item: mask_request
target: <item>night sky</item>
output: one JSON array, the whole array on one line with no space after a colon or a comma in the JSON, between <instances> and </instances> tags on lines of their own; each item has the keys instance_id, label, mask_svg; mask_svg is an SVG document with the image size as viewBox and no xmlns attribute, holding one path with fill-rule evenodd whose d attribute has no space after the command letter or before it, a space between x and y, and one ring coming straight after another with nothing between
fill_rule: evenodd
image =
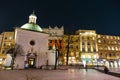
<instances>
[{"instance_id":1,"label":"night sky","mask_svg":"<svg viewBox=\"0 0 120 80\"><path fill-rule=\"evenodd\" d=\"M71 33L73 34L76 30L80 29L84 29L95 30L98 34L117 35L119 36L120 34L120 0L18 0L8 0L10 1L3 0L5 1L0 1L0 33L1 33L5 31L13 31L14 29L14 27L20 27L24 24L28 22L28 18L29 16L32 12L34 9L36 16L37 14L37 24L41 26L41 28L46 28L50 25L52 27L57 26L59 27L64 25L65 33Z\"/></svg>"}]
</instances>

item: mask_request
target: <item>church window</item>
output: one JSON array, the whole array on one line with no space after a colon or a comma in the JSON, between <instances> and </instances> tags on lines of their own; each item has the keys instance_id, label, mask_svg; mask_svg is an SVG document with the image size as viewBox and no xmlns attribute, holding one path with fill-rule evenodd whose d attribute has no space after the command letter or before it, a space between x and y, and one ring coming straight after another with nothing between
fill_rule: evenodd
<instances>
[{"instance_id":1,"label":"church window","mask_svg":"<svg viewBox=\"0 0 120 80\"><path fill-rule=\"evenodd\" d=\"M33 40L31 40L30 43L31 46L34 46L35 45L35 41Z\"/></svg>"}]
</instances>

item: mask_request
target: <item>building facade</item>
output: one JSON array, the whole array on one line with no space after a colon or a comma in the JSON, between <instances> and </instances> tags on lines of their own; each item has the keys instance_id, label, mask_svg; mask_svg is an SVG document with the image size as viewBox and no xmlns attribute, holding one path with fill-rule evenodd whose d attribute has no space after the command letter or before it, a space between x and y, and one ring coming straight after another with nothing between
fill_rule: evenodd
<instances>
[{"instance_id":1,"label":"building facade","mask_svg":"<svg viewBox=\"0 0 120 80\"><path fill-rule=\"evenodd\" d=\"M95 30L78 30L75 35L64 35L62 43L63 62L65 64L66 64L67 58L68 57L68 64L83 64L85 67L86 63L88 65L104 65L110 67L120 67L120 36L116 36L108 35L97 34ZM67 55L68 53L68 56Z\"/></svg>"},{"instance_id":2,"label":"building facade","mask_svg":"<svg viewBox=\"0 0 120 80\"><path fill-rule=\"evenodd\" d=\"M53 28L50 26L48 27L50 28L43 28L43 30L44 32L49 34L48 45L49 53L56 53L56 50L58 50L58 55L60 55L56 57L60 57L56 59L58 59L58 64L63 64L63 60L62 57L63 59L62 54L62 41L64 33L64 28L62 25L60 28L57 26ZM51 58L52 60L52 57Z\"/></svg>"},{"instance_id":3,"label":"building facade","mask_svg":"<svg viewBox=\"0 0 120 80\"><path fill-rule=\"evenodd\" d=\"M3 32L1 35L1 41L0 54L0 62L1 66L4 65L5 65L6 56L9 50L13 48L14 48L15 41L14 38L14 32Z\"/></svg>"},{"instance_id":4,"label":"building facade","mask_svg":"<svg viewBox=\"0 0 120 80\"><path fill-rule=\"evenodd\" d=\"M76 35L67 35L63 37L63 41L64 45L63 47L64 59L65 64L66 62L67 54L68 52L68 58L69 56L68 60L68 64L83 64L85 67L86 63L88 65L95 65L97 64L98 54L97 38L96 33L94 30L78 30L77 32L76 30Z\"/></svg>"},{"instance_id":5,"label":"building facade","mask_svg":"<svg viewBox=\"0 0 120 80\"><path fill-rule=\"evenodd\" d=\"M120 66L120 36L105 35L99 34L97 36L98 40L97 38L98 42L98 50L99 58L98 62L101 64L103 64L109 67L116 67Z\"/></svg>"}]
</instances>

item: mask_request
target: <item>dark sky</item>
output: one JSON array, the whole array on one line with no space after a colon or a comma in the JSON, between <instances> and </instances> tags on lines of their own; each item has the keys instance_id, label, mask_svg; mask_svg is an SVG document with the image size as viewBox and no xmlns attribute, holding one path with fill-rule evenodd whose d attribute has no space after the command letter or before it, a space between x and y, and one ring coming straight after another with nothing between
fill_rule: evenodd
<instances>
[{"instance_id":1,"label":"dark sky","mask_svg":"<svg viewBox=\"0 0 120 80\"><path fill-rule=\"evenodd\" d=\"M4 1L0 1L0 33L2 33L4 31L8 31L13 30L13 27L19 27L28 22L28 17L32 12L34 10L38 18L37 20L37 24L38 24L43 28L45 28L49 26L49 25L54 27L55 26L64 26L65 32L65 33L69 33L69 32L73 33L78 29L89 29L96 30L96 32L101 34L116 35L120 36L120 0L18 0L8 0L10 1L2 0Z\"/></svg>"}]
</instances>

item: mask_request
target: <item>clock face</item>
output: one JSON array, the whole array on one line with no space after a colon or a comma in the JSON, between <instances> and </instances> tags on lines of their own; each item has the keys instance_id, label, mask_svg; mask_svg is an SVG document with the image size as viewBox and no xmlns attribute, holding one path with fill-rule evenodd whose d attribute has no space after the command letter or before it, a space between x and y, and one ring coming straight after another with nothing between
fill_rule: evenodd
<instances>
[{"instance_id":1,"label":"clock face","mask_svg":"<svg viewBox=\"0 0 120 80\"><path fill-rule=\"evenodd\" d=\"M35 41L33 40L31 40L30 43L31 46L34 46L35 45Z\"/></svg>"}]
</instances>

